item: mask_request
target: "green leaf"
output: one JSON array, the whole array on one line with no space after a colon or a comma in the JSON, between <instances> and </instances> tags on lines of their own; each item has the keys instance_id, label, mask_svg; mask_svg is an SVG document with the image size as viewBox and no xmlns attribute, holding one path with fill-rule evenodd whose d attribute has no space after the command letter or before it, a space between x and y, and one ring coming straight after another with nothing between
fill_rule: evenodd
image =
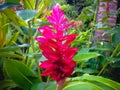
<instances>
[{"instance_id":1,"label":"green leaf","mask_svg":"<svg viewBox=\"0 0 120 90\"><path fill-rule=\"evenodd\" d=\"M84 82L76 81L74 82L72 82L68 84L68 85L63 88L63 90L104 90L101 88L100 87L88 82Z\"/></svg>"},{"instance_id":2,"label":"green leaf","mask_svg":"<svg viewBox=\"0 0 120 90\"><path fill-rule=\"evenodd\" d=\"M30 36L30 32L28 27L21 27L22 31L22 33L28 37ZM36 31L36 29L34 28L32 28L32 35L34 35Z\"/></svg>"},{"instance_id":3,"label":"green leaf","mask_svg":"<svg viewBox=\"0 0 120 90\"><path fill-rule=\"evenodd\" d=\"M16 25L15 23L11 22L10 24L16 29L23 35L26 35L28 38L30 33L28 29L28 28L24 26L22 27ZM35 30L31 29L33 30L33 35L35 31Z\"/></svg>"},{"instance_id":4,"label":"green leaf","mask_svg":"<svg viewBox=\"0 0 120 90\"><path fill-rule=\"evenodd\" d=\"M120 31L120 25L119 25L115 27L114 27L110 30L108 30L104 33L107 34L112 34L119 33Z\"/></svg>"},{"instance_id":5,"label":"green leaf","mask_svg":"<svg viewBox=\"0 0 120 90\"><path fill-rule=\"evenodd\" d=\"M19 0L5 0L5 2L7 2L18 3L21 1Z\"/></svg>"},{"instance_id":6,"label":"green leaf","mask_svg":"<svg viewBox=\"0 0 120 90\"><path fill-rule=\"evenodd\" d=\"M56 90L57 85L55 84L57 83L55 83L51 85L46 88L45 90Z\"/></svg>"},{"instance_id":7,"label":"green leaf","mask_svg":"<svg viewBox=\"0 0 120 90\"><path fill-rule=\"evenodd\" d=\"M81 13L78 17L77 19L79 19L83 21L84 22L91 20L93 17L94 11L93 13L92 6L89 6L84 8L83 9Z\"/></svg>"},{"instance_id":8,"label":"green leaf","mask_svg":"<svg viewBox=\"0 0 120 90\"><path fill-rule=\"evenodd\" d=\"M97 47L93 50L104 51L113 51L113 48L109 47Z\"/></svg>"},{"instance_id":9,"label":"green leaf","mask_svg":"<svg viewBox=\"0 0 120 90\"><path fill-rule=\"evenodd\" d=\"M23 88L25 89L23 90L30 90L30 89L34 82L38 82L38 79L36 75L26 66L21 62L20 61L12 60L5 60L4 64L4 68L7 73L8 76L17 84Z\"/></svg>"},{"instance_id":10,"label":"green leaf","mask_svg":"<svg viewBox=\"0 0 120 90\"><path fill-rule=\"evenodd\" d=\"M92 73L96 73L100 72L95 69L90 68L86 68L82 70L84 71L82 72L92 74Z\"/></svg>"},{"instance_id":11,"label":"green leaf","mask_svg":"<svg viewBox=\"0 0 120 90\"><path fill-rule=\"evenodd\" d=\"M112 41L116 47L120 42L120 33L117 33L112 36Z\"/></svg>"},{"instance_id":12,"label":"green leaf","mask_svg":"<svg viewBox=\"0 0 120 90\"><path fill-rule=\"evenodd\" d=\"M24 20L28 20L27 21L32 19L36 16L37 12L38 11L32 10L19 10L21 11L17 11L18 16Z\"/></svg>"},{"instance_id":13,"label":"green leaf","mask_svg":"<svg viewBox=\"0 0 120 90\"><path fill-rule=\"evenodd\" d=\"M31 10L35 9L35 0L23 0L25 7L25 9Z\"/></svg>"},{"instance_id":14,"label":"green leaf","mask_svg":"<svg viewBox=\"0 0 120 90\"><path fill-rule=\"evenodd\" d=\"M32 90L45 90L46 84L45 82L41 82L43 83L38 83L33 85L31 89Z\"/></svg>"},{"instance_id":15,"label":"green leaf","mask_svg":"<svg viewBox=\"0 0 120 90\"><path fill-rule=\"evenodd\" d=\"M8 88L14 88L18 86L19 85L15 84L12 80L2 80L4 81L0 81L0 90L6 90Z\"/></svg>"},{"instance_id":16,"label":"green leaf","mask_svg":"<svg viewBox=\"0 0 120 90\"><path fill-rule=\"evenodd\" d=\"M94 58L98 56L99 56L101 55L95 52L89 52L87 53L78 53L78 54L74 56L73 60L74 60L80 63L81 62L83 62L92 58Z\"/></svg>"},{"instance_id":17,"label":"green leaf","mask_svg":"<svg viewBox=\"0 0 120 90\"><path fill-rule=\"evenodd\" d=\"M88 53L89 52L89 48L81 48L79 52L78 50L78 53Z\"/></svg>"},{"instance_id":18,"label":"green leaf","mask_svg":"<svg viewBox=\"0 0 120 90\"><path fill-rule=\"evenodd\" d=\"M6 52L9 53L7 52L12 52L24 47L28 47L30 45L26 44L22 44L22 45L11 46L3 47L5 48L0 48L0 53Z\"/></svg>"},{"instance_id":19,"label":"green leaf","mask_svg":"<svg viewBox=\"0 0 120 90\"><path fill-rule=\"evenodd\" d=\"M22 59L23 61L24 57L23 56L10 52L0 52L0 57L6 57L13 58Z\"/></svg>"},{"instance_id":20,"label":"green leaf","mask_svg":"<svg viewBox=\"0 0 120 90\"><path fill-rule=\"evenodd\" d=\"M113 89L111 90L120 90L120 83L118 83L112 80L98 76L91 75L87 74L84 74L82 77L83 80L94 81L98 82L107 86L111 88Z\"/></svg>"},{"instance_id":21,"label":"green leaf","mask_svg":"<svg viewBox=\"0 0 120 90\"><path fill-rule=\"evenodd\" d=\"M80 77L76 77L71 79L69 78L67 79L68 83L64 86L62 90L120 90L120 83L114 81L106 78L100 77L102 76L97 76L86 74L84 74L84 75Z\"/></svg>"},{"instance_id":22,"label":"green leaf","mask_svg":"<svg viewBox=\"0 0 120 90\"><path fill-rule=\"evenodd\" d=\"M108 17L103 17L101 21L103 23L107 21L108 19Z\"/></svg>"},{"instance_id":23,"label":"green leaf","mask_svg":"<svg viewBox=\"0 0 120 90\"><path fill-rule=\"evenodd\" d=\"M100 87L104 90L116 90L108 86L98 82L94 81L90 81L91 83Z\"/></svg>"},{"instance_id":24,"label":"green leaf","mask_svg":"<svg viewBox=\"0 0 120 90\"><path fill-rule=\"evenodd\" d=\"M14 6L22 6L19 4L17 4L13 2L14 3L8 2L0 4L0 10L3 10L9 7ZM10 0L10 1L11 1L12 0Z\"/></svg>"},{"instance_id":25,"label":"green leaf","mask_svg":"<svg viewBox=\"0 0 120 90\"><path fill-rule=\"evenodd\" d=\"M16 15L18 14L14 13L16 12L10 9L3 9L5 10L1 10L0 12L4 13L7 17L9 20L13 21L16 25L21 26L26 26L27 25L26 22Z\"/></svg>"},{"instance_id":26,"label":"green leaf","mask_svg":"<svg viewBox=\"0 0 120 90\"><path fill-rule=\"evenodd\" d=\"M52 1L53 0L41 0L41 2L38 8L39 8L39 10L36 17L39 17L42 13L44 10L45 9L47 8Z\"/></svg>"}]
</instances>

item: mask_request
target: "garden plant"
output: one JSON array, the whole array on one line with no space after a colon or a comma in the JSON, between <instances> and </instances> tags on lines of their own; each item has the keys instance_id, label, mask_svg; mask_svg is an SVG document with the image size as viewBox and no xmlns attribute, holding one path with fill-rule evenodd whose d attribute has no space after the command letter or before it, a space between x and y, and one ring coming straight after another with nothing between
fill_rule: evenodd
<instances>
[{"instance_id":1,"label":"garden plant","mask_svg":"<svg viewBox=\"0 0 120 90\"><path fill-rule=\"evenodd\" d=\"M0 0L0 90L120 90L120 29L120 9L119 0Z\"/></svg>"}]
</instances>

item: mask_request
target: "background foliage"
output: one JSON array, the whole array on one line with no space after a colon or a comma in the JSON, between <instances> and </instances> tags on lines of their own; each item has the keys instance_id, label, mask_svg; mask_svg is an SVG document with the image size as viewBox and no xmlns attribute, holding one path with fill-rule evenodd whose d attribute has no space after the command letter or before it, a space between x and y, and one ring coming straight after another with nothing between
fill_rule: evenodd
<instances>
[{"instance_id":1,"label":"background foliage","mask_svg":"<svg viewBox=\"0 0 120 90\"><path fill-rule=\"evenodd\" d=\"M41 77L41 71L39 67L39 62L45 60L45 57L41 53L37 43L34 38L38 35L37 28L50 23L46 22L46 15L49 15L51 9L54 4L59 3L66 16L68 17L70 21L74 21L76 25L76 28L71 28L70 33L75 33L79 34L75 41L71 44L79 48L80 48L73 59L75 60L77 64L73 73L70 78L68 78L62 90L73 90L73 88L76 90L82 89L81 90L95 90L120 90L120 77L119 79L120 73L120 36L120 26L119 22L114 26L105 31L105 34L109 34L111 37L111 41L109 42L97 41L97 43L93 42L94 31L96 30L96 26L100 26L96 21L96 17L97 13L99 0L42 0L22 0L22 2L19 0L5 0L5 3L0 3L0 90L55 90L56 86L56 82L52 81L50 77ZM116 14L119 20L120 14L120 10L118 7ZM102 30L106 26L101 26Z\"/></svg>"}]
</instances>

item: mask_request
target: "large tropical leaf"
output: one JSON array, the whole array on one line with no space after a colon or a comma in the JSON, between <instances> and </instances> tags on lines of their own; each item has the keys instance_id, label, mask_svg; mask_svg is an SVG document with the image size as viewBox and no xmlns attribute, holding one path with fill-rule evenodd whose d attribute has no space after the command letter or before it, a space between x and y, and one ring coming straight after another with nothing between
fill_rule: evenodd
<instances>
[{"instance_id":1,"label":"large tropical leaf","mask_svg":"<svg viewBox=\"0 0 120 90\"><path fill-rule=\"evenodd\" d=\"M17 11L18 16L22 18L24 20L28 20L26 21L30 20L36 16L37 12L38 11L32 10L19 10L21 11Z\"/></svg>"},{"instance_id":2,"label":"large tropical leaf","mask_svg":"<svg viewBox=\"0 0 120 90\"><path fill-rule=\"evenodd\" d=\"M70 85L68 85L64 88L62 89L65 90L103 90L103 89L91 83L87 82L82 82L78 81L76 82L72 82L68 84Z\"/></svg>"},{"instance_id":3,"label":"large tropical leaf","mask_svg":"<svg viewBox=\"0 0 120 90\"><path fill-rule=\"evenodd\" d=\"M113 89L111 90L120 90L120 83L118 83L112 80L106 78L100 77L102 76L97 76L86 74L85 73L82 77L82 79L87 80L91 82L91 81L95 81L92 83L97 84L94 82L97 82L105 85L111 88Z\"/></svg>"},{"instance_id":4,"label":"large tropical leaf","mask_svg":"<svg viewBox=\"0 0 120 90\"><path fill-rule=\"evenodd\" d=\"M26 66L21 62L20 61L12 60L5 60L4 64L4 68L7 74L14 82L20 86L25 90L30 90L30 89L33 84L33 83L38 82L38 79L36 75Z\"/></svg>"},{"instance_id":5,"label":"large tropical leaf","mask_svg":"<svg viewBox=\"0 0 120 90\"><path fill-rule=\"evenodd\" d=\"M102 76L97 76L86 74L82 75L84 76L73 78L72 81L68 82L69 83L65 85L67 86L64 86L62 90L120 90L120 83L114 81L106 78L100 77Z\"/></svg>"},{"instance_id":6,"label":"large tropical leaf","mask_svg":"<svg viewBox=\"0 0 120 90\"><path fill-rule=\"evenodd\" d=\"M3 9L5 10L1 10L0 12L4 13L6 15L9 20L13 21L16 25L21 26L26 26L27 25L24 20L23 20L19 17L16 15L18 14L14 13L16 12L10 9Z\"/></svg>"},{"instance_id":7,"label":"large tropical leaf","mask_svg":"<svg viewBox=\"0 0 120 90\"><path fill-rule=\"evenodd\" d=\"M0 81L0 90L3 90L10 89L14 88L18 86L19 85L15 84L16 83L11 80L2 80L4 81Z\"/></svg>"}]
</instances>

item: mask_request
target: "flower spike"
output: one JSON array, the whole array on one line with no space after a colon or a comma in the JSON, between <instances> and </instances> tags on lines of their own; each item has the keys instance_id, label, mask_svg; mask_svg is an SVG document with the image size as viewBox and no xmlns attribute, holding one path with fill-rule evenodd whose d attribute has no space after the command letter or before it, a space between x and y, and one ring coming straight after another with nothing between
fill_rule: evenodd
<instances>
[{"instance_id":1,"label":"flower spike","mask_svg":"<svg viewBox=\"0 0 120 90\"><path fill-rule=\"evenodd\" d=\"M48 21L52 24L48 26L44 26L40 28L38 28L38 31L43 35L41 36L36 37L36 40L39 42L39 46L42 51L42 54L48 59L41 63L39 67L45 69L45 70L42 74L42 76L51 76L52 79L57 81L58 83L71 75L74 69L76 63L72 59L78 49L79 48L75 48L71 47L71 42L76 38L77 34L64 34L64 33L72 24L73 23L68 23L68 19L66 17L65 19L64 13L60 8L60 6L58 4L54 6L50 15L51 16L47 16Z\"/></svg>"}]
</instances>

